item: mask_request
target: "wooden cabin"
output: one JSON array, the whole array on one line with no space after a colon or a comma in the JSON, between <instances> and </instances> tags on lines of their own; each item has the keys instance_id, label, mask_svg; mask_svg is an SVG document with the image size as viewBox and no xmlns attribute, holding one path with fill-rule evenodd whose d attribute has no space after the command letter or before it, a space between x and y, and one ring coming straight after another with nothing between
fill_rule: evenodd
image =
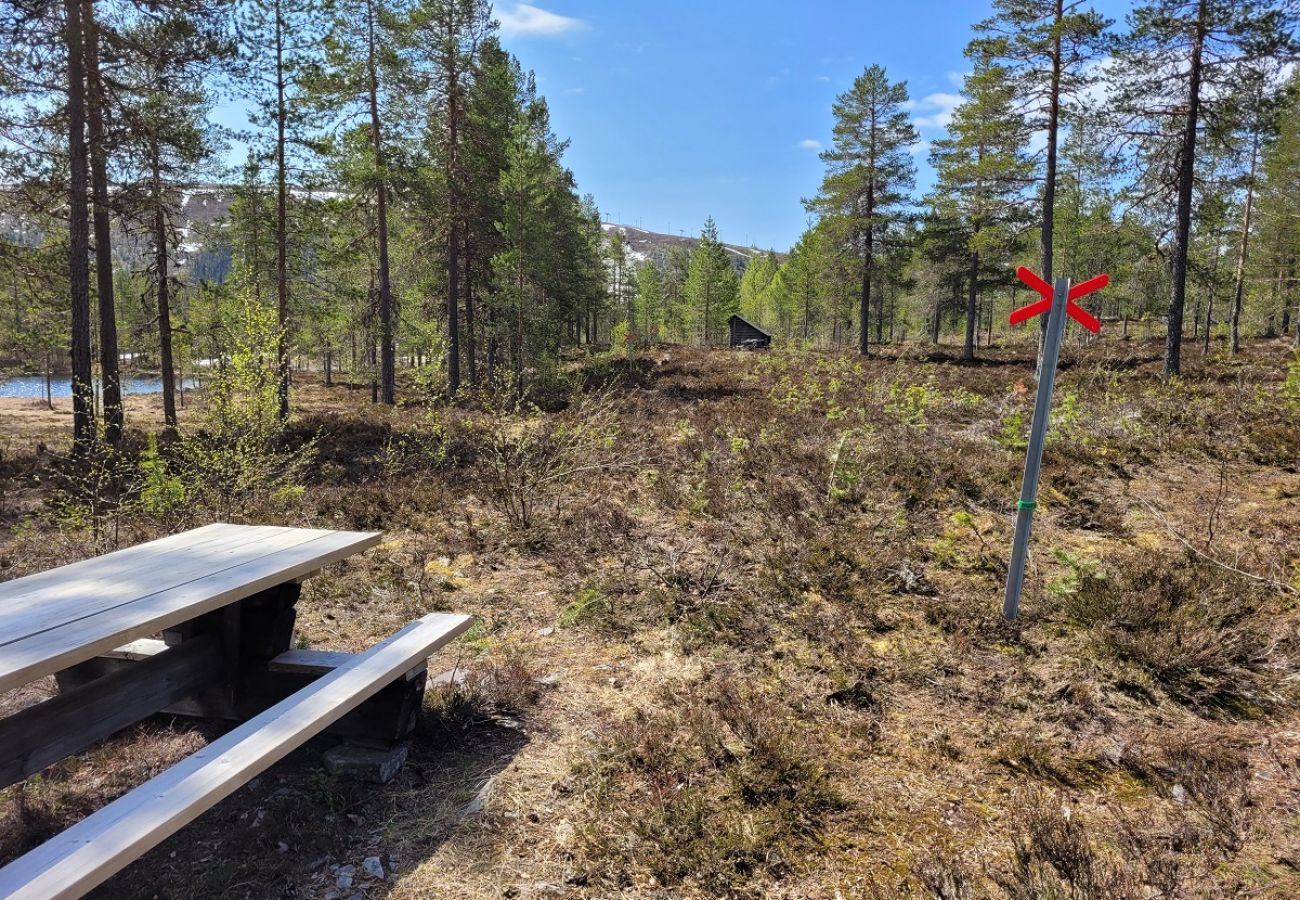
<instances>
[{"instance_id":1,"label":"wooden cabin","mask_svg":"<svg viewBox=\"0 0 1300 900\"><path fill-rule=\"evenodd\" d=\"M732 314L729 319L729 341L731 349L765 349L771 347L772 335L738 314Z\"/></svg>"}]
</instances>

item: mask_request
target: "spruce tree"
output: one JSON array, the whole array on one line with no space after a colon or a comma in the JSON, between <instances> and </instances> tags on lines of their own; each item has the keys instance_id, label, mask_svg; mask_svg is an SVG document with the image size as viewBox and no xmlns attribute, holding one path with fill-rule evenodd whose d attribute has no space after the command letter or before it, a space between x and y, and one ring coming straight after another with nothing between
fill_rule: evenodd
<instances>
[{"instance_id":1,"label":"spruce tree","mask_svg":"<svg viewBox=\"0 0 1300 900\"><path fill-rule=\"evenodd\" d=\"M685 296L691 308L700 344L705 347L712 347L714 341L724 330L727 319L735 310L739 287L737 274L728 254L719 241L716 223L710 216L703 227L700 239L692 253L685 285Z\"/></svg>"}]
</instances>

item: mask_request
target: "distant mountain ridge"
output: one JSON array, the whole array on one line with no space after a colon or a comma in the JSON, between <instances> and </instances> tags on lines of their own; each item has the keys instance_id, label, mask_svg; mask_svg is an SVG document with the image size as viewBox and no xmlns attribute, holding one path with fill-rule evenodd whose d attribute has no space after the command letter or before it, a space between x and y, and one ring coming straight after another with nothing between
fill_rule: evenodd
<instances>
[{"instance_id":1,"label":"distant mountain ridge","mask_svg":"<svg viewBox=\"0 0 1300 900\"><path fill-rule=\"evenodd\" d=\"M228 216L236 193L236 185L208 182L189 184L176 190L178 210L174 221L180 240L176 262L177 268L201 279L222 280L230 270L230 248L218 239L214 245L207 242L220 234L216 224ZM666 234L620 223L602 222L602 229L608 239L615 231L621 231L627 242L630 260L635 264L652 259L660 263L666 262L672 250L681 246L691 252L699 242L699 237ZM114 242L115 255L126 265L136 265L149 254L147 236L132 228L131 233L120 233ZM722 245L740 272L749 262L769 252L762 248L723 242ZM21 224L5 216L0 226L12 240L25 241L31 235L20 234ZM328 198L340 196L335 191L293 188L294 195ZM778 258L784 259L785 253L777 253Z\"/></svg>"},{"instance_id":2,"label":"distant mountain ridge","mask_svg":"<svg viewBox=\"0 0 1300 900\"><path fill-rule=\"evenodd\" d=\"M617 230L622 232L629 248L629 255L635 263L653 259L661 263L666 261L671 251L677 247L684 247L690 252L699 242L700 238L659 233L632 226L616 223L602 222L602 228L608 237ZM737 268L742 271L749 262L764 255L769 251L758 247L737 245L723 242L722 246L727 251ZM778 253L778 258L784 258L784 254Z\"/></svg>"}]
</instances>

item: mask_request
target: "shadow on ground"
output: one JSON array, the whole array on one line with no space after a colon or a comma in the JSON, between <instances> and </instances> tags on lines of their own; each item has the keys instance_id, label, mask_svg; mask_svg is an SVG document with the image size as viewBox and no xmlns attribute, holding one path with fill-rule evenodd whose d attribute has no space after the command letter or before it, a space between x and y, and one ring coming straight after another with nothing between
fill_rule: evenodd
<instances>
[{"instance_id":1,"label":"shadow on ground","mask_svg":"<svg viewBox=\"0 0 1300 900\"><path fill-rule=\"evenodd\" d=\"M369 898L386 896L389 884L363 876L362 862L366 857L379 857L386 872L406 872L439 847L463 818L477 814L475 797L528 743L527 733L512 720L489 721L456 736L424 729L412 741L409 761L390 784L379 786L330 775L323 767L321 754L337 741L327 737L313 740L125 869L90 895L98 900L142 900L146 898L273 898L353 896L353 890L338 891L338 866L355 866L355 888ZM161 732L189 745L213 739L223 730L210 724L168 723L165 718L145 723L111 742L113 753L147 750ZM24 811L10 810L3 857L13 858L66 826L35 804ZM86 778L86 772L56 772L35 790L55 789L60 778ZM400 833L403 858L388 853Z\"/></svg>"}]
</instances>

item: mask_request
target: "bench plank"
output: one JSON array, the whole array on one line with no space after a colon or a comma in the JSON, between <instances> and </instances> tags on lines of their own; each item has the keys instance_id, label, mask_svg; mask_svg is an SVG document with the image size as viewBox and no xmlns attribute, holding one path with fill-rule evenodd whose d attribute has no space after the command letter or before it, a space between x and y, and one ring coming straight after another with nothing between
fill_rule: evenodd
<instances>
[{"instance_id":1,"label":"bench plank","mask_svg":"<svg viewBox=\"0 0 1300 900\"><path fill-rule=\"evenodd\" d=\"M143 565L148 565L158 557L179 549L202 546L229 535L223 523L215 523L170 535L148 542L121 549L96 557L57 567L30 575L0 583L0 608L7 607L33 592L52 588L72 577L92 579L116 577L121 574L136 571Z\"/></svg>"},{"instance_id":2,"label":"bench plank","mask_svg":"<svg viewBox=\"0 0 1300 900\"><path fill-rule=\"evenodd\" d=\"M0 584L0 616L17 623L26 614L47 612L53 604L70 600L79 603L113 603L138 591L142 577L150 579L149 591L182 582L209 568L221 557L293 529L270 526L242 526L217 523L122 549Z\"/></svg>"},{"instance_id":3,"label":"bench plank","mask_svg":"<svg viewBox=\"0 0 1300 900\"><path fill-rule=\"evenodd\" d=\"M168 648L137 665L109 675L35 705L0 720L0 787L8 786L199 691L221 677L221 647L215 636L205 635L177 647Z\"/></svg>"},{"instance_id":4,"label":"bench plank","mask_svg":"<svg viewBox=\"0 0 1300 900\"><path fill-rule=\"evenodd\" d=\"M25 578L4 584L10 591L0 595L0 647L81 618L93 616L195 581L215 577L252 561L285 552L338 532L316 529L304 529L261 526L226 526L219 536L200 545L171 547L162 555L152 554L126 571L118 571L124 560L110 560L112 554L52 570L60 578L33 591L21 591ZM129 550L150 552L148 543ZM107 559L106 571L94 564Z\"/></svg>"},{"instance_id":5,"label":"bench plank","mask_svg":"<svg viewBox=\"0 0 1300 900\"><path fill-rule=\"evenodd\" d=\"M269 671L317 676L326 674L347 663L355 654L342 651L335 651L304 649L292 649L279 654L268 662ZM410 681L425 669L422 661L405 676Z\"/></svg>"},{"instance_id":6,"label":"bench plank","mask_svg":"<svg viewBox=\"0 0 1300 900\"><path fill-rule=\"evenodd\" d=\"M138 592L133 599L102 608L90 615L76 617L34 632L21 610L11 618L0 605L0 687L0 693L89 659L136 639L171 627L350 556L379 543L380 533L282 529L283 535L270 537L259 546L251 544L242 562L161 590ZM152 570L137 575L146 582L157 574ZM26 634L19 639L12 637L19 629ZM176 563L183 563L185 551L181 551ZM165 559L154 566L166 568Z\"/></svg>"},{"instance_id":7,"label":"bench plank","mask_svg":"<svg viewBox=\"0 0 1300 900\"><path fill-rule=\"evenodd\" d=\"M470 627L471 616L436 613L426 616L249 721L0 870L0 896L17 900L49 900L80 897L258 775Z\"/></svg>"}]
</instances>

